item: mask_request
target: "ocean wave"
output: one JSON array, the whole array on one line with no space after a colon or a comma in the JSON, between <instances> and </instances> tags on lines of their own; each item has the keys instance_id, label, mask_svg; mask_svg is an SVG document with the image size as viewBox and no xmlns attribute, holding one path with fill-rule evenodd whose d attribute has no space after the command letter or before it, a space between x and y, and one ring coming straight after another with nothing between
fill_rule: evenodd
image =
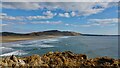
<instances>
[{"instance_id":1,"label":"ocean wave","mask_svg":"<svg viewBox=\"0 0 120 68\"><path fill-rule=\"evenodd\" d=\"M14 44L7 44L2 46L9 47L23 47L25 46L18 44L16 44L12 43Z\"/></svg>"},{"instance_id":2,"label":"ocean wave","mask_svg":"<svg viewBox=\"0 0 120 68\"><path fill-rule=\"evenodd\" d=\"M43 48L44 46L44 48L51 47L56 47L52 45L41 45L39 46Z\"/></svg>"},{"instance_id":3,"label":"ocean wave","mask_svg":"<svg viewBox=\"0 0 120 68\"><path fill-rule=\"evenodd\" d=\"M0 51L2 49L11 49L13 48L4 47L0 47Z\"/></svg>"},{"instance_id":4,"label":"ocean wave","mask_svg":"<svg viewBox=\"0 0 120 68\"><path fill-rule=\"evenodd\" d=\"M31 45L35 44L39 42L40 44L41 40L31 40L29 41L25 41L20 43L20 44L27 45Z\"/></svg>"},{"instance_id":5,"label":"ocean wave","mask_svg":"<svg viewBox=\"0 0 120 68\"><path fill-rule=\"evenodd\" d=\"M16 55L21 56L22 55L29 54L21 50L16 50L18 51L8 52L10 53L1 54L0 56L7 56Z\"/></svg>"},{"instance_id":6,"label":"ocean wave","mask_svg":"<svg viewBox=\"0 0 120 68\"><path fill-rule=\"evenodd\" d=\"M35 44L35 45L23 46L26 47L36 47L45 48L54 47L56 46L51 45L39 44Z\"/></svg>"},{"instance_id":7,"label":"ocean wave","mask_svg":"<svg viewBox=\"0 0 120 68\"><path fill-rule=\"evenodd\" d=\"M70 38L72 36L64 36L62 37L58 37L61 38Z\"/></svg>"},{"instance_id":8,"label":"ocean wave","mask_svg":"<svg viewBox=\"0 0 120 68\"><path fill-rule=\"evenodd\" d=\"M10 52L14 50L13 48L5 47L0 47L1 53L3 53Z\"/></svg>"},{"instance_id":9,"label":"ocean wave","mask_svg":"<svg viewBox=\"0 0 120 68\"><path fill-rule=\"evenodd\" d=\"M19 44L22 45L38 45L39 44L40 45L46 43L51 43L59 41L58 39L44 39L40 40L36 40L26 41Z\"/></svg>"},{"instance_id":10,"label":"ocean wave","mask_svg":"<svg viewBox=\"0 0 120 68\"><path fill-rule=\"evenodd\" d=\"M45 43L49 43L52 42L50 43L55 42L59 41L59 39L44 39L42 40L41 41L41 42Z\"/></svg>"},{"instance_id":11,"label":"ocean wave","mask_svg":"<svg viewBox=\"0 0 120 68\"><path fill-rule=\"evenodd\" d=\"M8 47L56 47L52 45L45 45L46 44L36 43L36 44L28 44L27 42L26 44L13 44L7 47L6 47L6 49L12 49L12 48L8 48ZM26 45L27 44L27 45ZM4 47L3 47L4 48Z\"/></svg>"}]
</instances>

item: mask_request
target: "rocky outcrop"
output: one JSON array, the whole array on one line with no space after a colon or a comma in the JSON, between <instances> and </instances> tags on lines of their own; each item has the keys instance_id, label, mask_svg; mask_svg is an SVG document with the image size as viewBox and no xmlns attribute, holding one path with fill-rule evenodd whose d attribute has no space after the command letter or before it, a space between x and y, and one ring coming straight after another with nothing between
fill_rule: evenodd
<instances>
[{"instance_id":1,"label":"rocky outcrop","mask_svg":"<svg viewBox=\"0 0 120 68\"><path fill-rule=\"evenodd\" d=\"M32 68L31 67L35 68L33 67L37 68L35 67L40 68L40 67L43 68L64 68L62 67L67 68L119 68L120 64L119 62L120 60L107 57L99 57L91 59L87 59L89 58L85 55L83 54L75 54L69 51L64 51L66 52L49 52L43 55L44 56L34 55L26 57L17 57L13 55L9 57L4 58L2 59L0 64L3 68L7 66L7 67L11 67L16 68L16 67L27 68L25 67L30 68L28 67Z\"/></svg>"}]
</instances>

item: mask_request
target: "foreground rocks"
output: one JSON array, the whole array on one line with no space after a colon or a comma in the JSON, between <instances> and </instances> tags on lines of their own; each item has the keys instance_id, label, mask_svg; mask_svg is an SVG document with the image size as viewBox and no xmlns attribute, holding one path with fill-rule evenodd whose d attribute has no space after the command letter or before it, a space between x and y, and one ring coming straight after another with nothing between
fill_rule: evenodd
<instances>
[{"instance_id":1,"label":"foreground rocks","mask_svg":"<svg viewBox=\"0 0 120 68\"><path fill-rule=\"evenodd\" d=\"M99 57L91 59L87 59L89 58L85 55L83 54L75 54L69 51L64 51L66 52L47 52L49 53L42 55L44 56L34 55L26 57L17 57L13 55L9 57L4 58L1 60L0 61L0 65L2 68L6 67L19 68L27 68L25 67L30 68L28 67L33 68L41 68L39 67L44 68L119 68L120 64L120 62L119 64L120 60L107 57Z\"/></svg>"}]
</instances>

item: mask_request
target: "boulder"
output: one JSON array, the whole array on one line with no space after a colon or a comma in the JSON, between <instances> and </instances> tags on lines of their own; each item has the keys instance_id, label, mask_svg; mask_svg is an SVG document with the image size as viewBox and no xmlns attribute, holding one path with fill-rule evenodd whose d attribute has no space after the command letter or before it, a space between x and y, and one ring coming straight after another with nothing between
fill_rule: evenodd
<instances>
[{"instance_id":1,"label":"boulder","mask_svg":"<svg viewBox=\"0 0 120 68\"><path fill-rule=\"evenodd\" d=\"M114 63L114 59L107 57L99 57L101 58L97 58L94 60L98 63L96 64L104 64L102 65L110 64L110 65Z\"/></svg>"},{"instance_id":2,"label":"boulder","mask_svg":"<svg viewBox=\"0 0 120 68\"><path fill-rule=\"evenodd\" d=\"M25 63L22 59L18 59L18 65L23 66L25 65Z\"/></svg>"},{"instance_id":3,"label":"boulder","mask_svg":"<svg viewBox=\"0 0 120 68\"><path fill-rule=\"evenodd\" d=\"M18 62L17 57L16 58L13 54L10 58L12 60L17 63Z\"/></svg>"},{"instance_id":4,"label":"boulder","mask_svg":"<svg viewBox=\"0 0 120 68\"><path fill-rule=\"evenodd\" d=\"M21 58L16 57L13 55L9 57L7 57L3 59L2 60L0 64L2 67L7 66L13 67L14 68L19 67L24 68L28 67L32 68L36 67L35 68L37 67L38 68L44 67L42 68L119 68L120 66L120 59L115 59L107 57L100 57L88 59L87 55L83 54L75 54L70 51L67 51L63 52L49 52L40 57L39 55L34 55L26 57L19 57Z\"/></svg>"},{"instance_id":5,"label":"boulder","mask_svg":"<svg viewBox=\"0 0 120 68\"><path fill-rule=\"evenodd\" d=\"M24 61L25 61L25 63L29 64L31 66L38 66L42 65L43 61L42 61L40 56L38 55L31 55L33 56L26 57Z\"/></svg>"}]
</instances>

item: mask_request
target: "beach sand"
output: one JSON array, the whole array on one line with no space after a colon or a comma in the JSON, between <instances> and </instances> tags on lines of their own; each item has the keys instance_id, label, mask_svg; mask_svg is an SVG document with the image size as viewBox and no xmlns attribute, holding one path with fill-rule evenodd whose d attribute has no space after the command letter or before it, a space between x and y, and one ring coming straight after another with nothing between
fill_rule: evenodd
<instances>
[{"instance_id":1,"label":"beach sand","mask_svg":"<svg viewBox=\"0 0 120 68\"><path fill-rule=\"evenodd\" d=\"M46 35L48 36L0 36L0 43L3 42L1 43L12 42L18 41L29 40L40 39L44 39L53 38L60 37L58 36L50 36Z\"/></svg>"}]
</instances>

